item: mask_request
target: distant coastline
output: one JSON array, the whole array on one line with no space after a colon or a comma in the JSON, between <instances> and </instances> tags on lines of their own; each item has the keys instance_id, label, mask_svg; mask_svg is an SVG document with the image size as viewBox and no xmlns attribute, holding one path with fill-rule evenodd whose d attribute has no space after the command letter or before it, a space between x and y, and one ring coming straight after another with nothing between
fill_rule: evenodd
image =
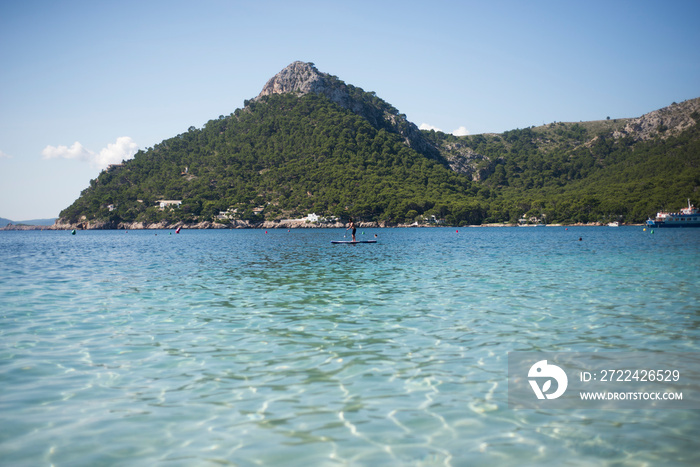
<instances>
[{"instance_id":1,"label":"distant coastline","mask_svg":"<svg viewBox=\"0 0 700 467\"><path fill-rule=\"evenodd\" d=\"M16 221L4 218L0 218L0 228L3 228L7 226L51 226L55 224L58 218L54 218L38 219Z\"/></svg>"}]
</instances>

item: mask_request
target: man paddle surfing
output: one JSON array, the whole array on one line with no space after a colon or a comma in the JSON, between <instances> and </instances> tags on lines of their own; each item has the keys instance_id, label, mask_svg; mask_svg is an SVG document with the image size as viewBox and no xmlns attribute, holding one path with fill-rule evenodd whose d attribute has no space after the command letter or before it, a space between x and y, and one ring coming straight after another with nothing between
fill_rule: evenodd
<instances>
[{"instance_id":1,"label":"man paddle surfing","mask_svg":"<svg viewBox=\"0 0 700 467\"><path fill-rule=\"evenodd\" d=\"M356 235L356 227L353 220L351 218L348 229L347 227L346 230L352 229L352 241L355 242L356 240L355 233Z\"/></svg>"}]
</instances>

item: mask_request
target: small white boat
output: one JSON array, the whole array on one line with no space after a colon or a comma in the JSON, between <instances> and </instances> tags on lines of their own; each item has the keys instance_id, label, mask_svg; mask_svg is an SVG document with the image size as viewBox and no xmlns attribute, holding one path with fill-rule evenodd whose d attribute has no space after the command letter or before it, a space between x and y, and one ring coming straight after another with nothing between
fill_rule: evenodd
<instances>
[{"instance_id":1,"label":"small white boat","mask_svg":"<svg viewBox=\"0 0 700 467\"><path fill-rule=\"evenodd\" d=\"M611 222L607 224L609 228L610 227L619 227L619 222L617 221L613 222Z\"/></svg>"}]
</instances>

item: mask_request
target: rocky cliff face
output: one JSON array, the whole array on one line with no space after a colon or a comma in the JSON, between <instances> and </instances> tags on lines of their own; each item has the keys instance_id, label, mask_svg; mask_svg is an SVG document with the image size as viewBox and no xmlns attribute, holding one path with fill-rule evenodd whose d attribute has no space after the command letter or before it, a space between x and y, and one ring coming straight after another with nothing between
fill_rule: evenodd
<instances>
[{"instance_id":1,"label":"rocky cliff face","mask_svg":"<svg viewBox=\"0 0 700 467\"><path fill-rule=\"evenodd\" d=\"M685 101L679 104L675 103L667 107L653 111L638 118L631 119L622 131L617 132L613 135L617 137L632 136L636 141L653 139L658 136L665 137L676 135L698 123L696 119L700 119L700 98Z\"/></svg>"},{"instance_id":2,"label":"rocky cliff face","mask_svg":"<svg viewBox=\"0 0 700 467\"><path fill-rule=\"evenodd\" d=\"M425 155L442 161L439 151L431 142L424 138L417 126L410 122L393 107L373 94L364 91L351 85L346 84L337 78L328 74L319 72L312 63L297 61L291 64L278 73L267 82L260 93L254 100L259 100L263 97L271 94L294 93L300 95L311 93L322 94L335 103L367 119L375 128L382 129L401 135L406 145Z\"/></svg>"},{"instance_id":3,"label":"rocky cliff face","mask_svg":"<svg viewBox=\"0 0 700 467\"><path fill-rule=\"evenodd\" d=\"M471 177L473 181L479 181L483 180L494 173L497 161L492 160L488 157L480 154L469 147L459 142L446 143L443 148L447 154L446 157L449 167L454 171Z\"/></svg>"}]
</instances>

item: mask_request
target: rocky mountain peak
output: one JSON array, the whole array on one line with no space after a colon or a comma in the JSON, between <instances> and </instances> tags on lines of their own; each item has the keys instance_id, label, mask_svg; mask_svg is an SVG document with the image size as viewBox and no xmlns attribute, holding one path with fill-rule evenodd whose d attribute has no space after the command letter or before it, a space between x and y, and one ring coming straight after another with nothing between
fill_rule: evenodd
<instances>
[{"instance_id":1,"label":"rocky mountain peak","mask_svg":"<svg viewBox=\"0 0 700 467\"><path fill-rule=\"evenodd\" d=\"M322 93L326 87L328 75L320 73L315 67L313 63L308 63L300 61L295 61L286 67L269 80L265 85L257 98L273 94L296 93L306 94L311 92L318 93Z\"/></svg>"},{"instance_id":2,"label":"rocky mountain peak","mask_svg":"<svg viewBox=\"0 0 700 467\"><path fill-rule=\"evenodd\" d=\"M415 124L410 122L394 108L389 104L380 99L373 93L366 92L360 88L346 84L336 77L326 73L319 72L313 63L295 61L283 69L267 82L260 93L254 100L259 100L263 97L274 94L295 93L301 95L312 93L321 94L325 96L331 101L368 120L371 125L378 129L384 129L398 134L403 138L406 145L430 157L442 160L438 150L432 143L424 138Z\"/></svg>"}]
</instances>

